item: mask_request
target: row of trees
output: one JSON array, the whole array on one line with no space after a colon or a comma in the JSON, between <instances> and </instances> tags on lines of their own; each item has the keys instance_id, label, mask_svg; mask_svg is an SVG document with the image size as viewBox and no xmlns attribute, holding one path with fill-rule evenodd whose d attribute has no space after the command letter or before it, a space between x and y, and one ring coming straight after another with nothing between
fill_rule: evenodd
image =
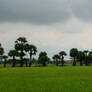
<instances>
[{"instance_id":1,"label":"row of trees","mask_svg":"<svg viewBox=\"0 0 92 92\"><path fill-rule=\"evenodd\" d=\"M76 66L76 63L79 62L80 62L80 66L82 66L84 64L87 66L91 64L92 60L92 51L84 50L85 51L80 51L76 48L72 48L70 51L70 56L73 61L72 60L72 65L75 66ZM62 66L64 66L64 56L66 56L67 55L65 51L61 51L60 53L53 56L53 60L56 62L56 66L58 66L58 64L61 60L62 63Z\"/></svg>"},{"instance_id":2,"label":"row of trees","mask_svg":"<svg viewBox=\"0 0 92 92\"><path fill-rule=\"evenodd\" d=\"M9 62L8 57L12 57L12 67L15 67L17 63L20 64L20 67L23 67L24 62L27 68L28 66L31 67L33 59L33 55L36 55L37 51L37 47L34 45L29 44L26 38L24 37L19 37L15 42L14 49L9 51L8 56L4 55L4 49L0 43L0 61L4 61L3 62L5 68L8 60ZM72 64L74 66L76 66L76 63L79 62L80 62L81 67L83 64L88 65L90 65L92 60L92 51L84 50L86 51L80 51L76 48L72 48L70 51L70 56L73 61ZM57 54L56 54L52 57L53 61L51 62L53 62L57 65L55 66L58 66L58 64L62 64L63 67L64 65L64 57L68 55L67 54L65 51L61 51ZM46 52L40 52L39 56L38 57L38 61L37 59L38 64L43 64L41 65L46 66L46 62L49 61L51 61ZM24 57L28 54L30 58L28 59L27 59ZM16 59L18 56L18 60Z\"/></svg>"},{"instance_id":3,"label":"row of trees","mask_svg":"<svg viewBox=\"0 0 92 92\"><path fill-rule=\"evenodd\" d=\"M16 65L16 57L19 57L20 58L20 62L18 63L20 63L20 67L23 67L23 62L24 64L23 59L24 61L24 55L25 57L27 52L28 53L30 57L29 66L30 67L32 63L31 60L32 60L32 56L35 55L36 55L37 49L35 45L28 44L27 39L24 37L19 37L15 42L14 48L15 47L14 49L9 51L8 56L7 56L2 54L4 54L4 50L2 46L0 44L0 52L1 62L3 58L4 60L4 67L6 67L6 62L9 55L11 58L12 56L12 66L15 67ZM28 66L28 64L26 61L26 66Z\"/></svg>"}]
</instances>

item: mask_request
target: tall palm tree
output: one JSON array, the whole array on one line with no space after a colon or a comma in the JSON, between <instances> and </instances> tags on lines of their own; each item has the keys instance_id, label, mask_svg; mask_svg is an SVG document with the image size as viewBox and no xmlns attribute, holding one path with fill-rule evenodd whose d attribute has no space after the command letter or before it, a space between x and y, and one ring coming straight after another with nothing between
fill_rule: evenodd
<instances>
[{"instance_id":1,"label":"tall palm tree","mask_svg":"<svg viewBox=\"0 0 92 92\"><path fill-rule=\"evenodd\" d=\"M25 47L25 51L29 53L30 57L29 67L31 67L32 61L32 56L35 55L36 55L37 51L37 47L34 45L26 44Z\"/></svg>"},{"instance_id":2,"label":"tall palm tree","mask_svg":"<svg viewBox=\"0 0 92 92\"><path fill-rule=\"evenodd\" d=\"M75 66L76 66L76 61L78 54L78 49L76 48L72 48L70 51L70 55L73 59L74 60L72 65Z\"/></svg>"},{"instance_id":3,"label":"tall palm tree","mask_svg":"<svg viewBox=\"0 0 92 92\"><path fill-rule=\"evenodd\" d=\"M4 61L4 67L6 67L7 60L8 56L4 55L3 57Z\"/></svg>"},{"instance_id":4,"label":"tall palm tree","mask_svg":"<svg viewBox=\"0 0 92 92\"><path fill-rule=\"evenodd\" d=\"M18 50L20 58L21 59L20 66L21 67L23 67L23 58L25 55L24 51L24 47L27 42L26 38L24 37L19 37L15 42L15 48L17 52Z\"/></svg>"},{"instance_id":5,"label":"tall palm tree","mask_svg":"<svg viewBox=\"0 0 92 92\"><path fill-rule=\"evenodd\" d=\"M59 54L61 58L62 62L62 66L64 66L64 56L66 56L67 55L65 51L61 51Z\"/></svg>"},{"instance_id":6,"label":"tall palm tree","mask_svg":"<svg viewBox=\"0 0 92 92\"><path fill-rule=\"evenodd\" d=\"M88 63L88 53L89 51L88 50L84 50L85 58L85 64L87 67Z\"/></svg>"},{"instance_id":7,"label":"tall palm tree","mask_svg":"<svg viewBox=\"0 0 92 92\"><path fill-rule=\"evenodd\" d=\"M52 57L53 59L54 61L55 59L56 65L57 67L58 65L58 64L60 57L58 54L56 54Z\"/></svg>"},{"instance_id":8,"label":"tall palm tree","mask_svg":"<svg viewBox=\"0 0 92 92\"><path fill-rule=\"evenodd\" d=\"M78 55L77 58L80 62L80 66L84 65L83 64L83 61L85 57L84 52L82 51L78 51Z\"/></svg>"},{"instance_id":9,"label":"tall palm tree","mask_svg":"<svg viewBox=\"0 0 92 92\"><path fill-rule=\"evenodd\" d=\"M92 52L91 50L88 54L88 65L90 65L92 61Z\"/></svg>"},{"instance_id":10,"label":"tall palm tree","mask_svg":"<svg viewBox=\"0 0 92 92\"><path fill-rule=\"evenodd\" d=\"M4 48L2 46L0 42L0 58L2 63L2 61L4 52Z\"/></svg>"},{"instance_id":11,"label":"tall palm tree","mask_svg":"<svg viewBox=\"0 0 92 92\"><path fill-rule=\"evenodd\" d=\"M13 63L12 67L15 67L16 65L16 61L15 57L18 57L19 55L19 53L15 50L10 50L8 54L10 57L13 57Z\"/></svg>"}]
</instances>

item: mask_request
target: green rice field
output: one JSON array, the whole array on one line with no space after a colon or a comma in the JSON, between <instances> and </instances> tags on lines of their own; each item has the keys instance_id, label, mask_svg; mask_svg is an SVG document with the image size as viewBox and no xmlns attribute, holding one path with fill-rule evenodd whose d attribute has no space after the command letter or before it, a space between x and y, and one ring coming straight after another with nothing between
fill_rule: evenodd
<instances>
[{"instance_id":1,"label":"green rice field","mask_svg":"<svg viewBox=\"0 0 92 92\"><path fill-rule=\"evenodd\" d=\"M0 92L92 92L92 66L81 66L83 67L77 66L76 67L70 66L60 67L60 66L58 67L54 66L52 67L48 66L46 67L37 67L25 68L27 67L19 68L20 67L14 68L10 67L6 68L2 68L1 66L0 71Z\"/></svg>"}]
</instances>

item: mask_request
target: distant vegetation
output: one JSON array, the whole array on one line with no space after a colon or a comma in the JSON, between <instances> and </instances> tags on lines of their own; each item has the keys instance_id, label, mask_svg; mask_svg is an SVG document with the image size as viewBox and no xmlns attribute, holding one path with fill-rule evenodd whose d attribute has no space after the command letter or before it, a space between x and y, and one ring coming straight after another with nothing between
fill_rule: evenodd
<instances>
[{"instance_id":1,"label":"distant vegetation","mask_svg":"<svg viewBox=\"0 0 92 92\"><path fill-rule=\"evenodd\" d=\"M0 63L4 65L4 67L7 67L7 64L11 64L13 66L11 67L16 67L17 65L17 64L21 66L19 67L23 67L24 63L26 67L31 67L31 65L37 63L37 64L41 64L42 66L46 66L48 62L49 63L52 64L56 64L57 67L60 63L63 67L65 64L64 57L68 55L67 54L65 51L61 51L58 53L54 55L53 55L52 59L49 58L47 52L44 51L40 52L39 57L38 55L38 59L33 58L33 56L37 54L37 47L35 45L31 44L30 45L25 37L20 37L15 41L14 48L14 49L9 51L8 56L3 54L5 53L4 50L4 49L0 43ZM92 59L92 51L84 50L85 51L80 51L76 48L72 48L70 51L70 53L69 53L71 58L72 64L72 66L76 66L77 63L81 64L79 65L82 66L85 64L87 66L91 65ZM27 56L29 53L29 58L25 58L26 54Z\"/></svg>"}]
</instances>

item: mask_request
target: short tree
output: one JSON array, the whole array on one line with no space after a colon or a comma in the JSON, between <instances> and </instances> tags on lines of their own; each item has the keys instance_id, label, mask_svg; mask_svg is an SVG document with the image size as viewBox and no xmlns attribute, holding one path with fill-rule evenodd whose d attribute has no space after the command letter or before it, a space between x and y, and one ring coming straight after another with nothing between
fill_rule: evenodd
<instances>
[{"instance_id":1,"label":"short tree","mask_svg":"<svg viewBox=\"0 0 92 92\"><path fill-rule=\"evenodd\" d=\"M7 61L8 56L4 55L3 54L4 63L4 67L6 67Z\"/></svg>"},{"instance_id":2,"label":"short tree","mask_svg":"<svg viewBox=\"0 0 92 92\"><path fill-rule=\"evenodd\" d=\"M90 65L92 61L92 52L91 50L88 54L88 65Z\"/></svg>"},{"instance_id":3,"label":"short tree","mask_svg":"<svg viewBox=\"0 0 92 92\"><path fill-rule=\"evenodd\" d=\"M88 50L84 50L85 59L84 57L84 59L86 67L88 64L88 53L89 51Z\"/></svg>"},{"instance_id":4,"label":"short tree","mask_svg":"<svg viewBox=\"0 0 92 92\"><path fill-rule=\"evenodd\" d=\"M82 51L78 51L77 59L79 60L80 64L81 67L83 65L83 61L85 57L84 52Z\"/></svg>"},{"instance_id":5,"label":"short tree","mask_svg":"<svg viewBox=\"0 0 92 92\"><path fill-rule=\"evenodd\" d=\"M26 44L24 48L26 52L28 52L30 56L29 68L30 66L31 68L32 60L32 56L35 55L36 55L37 51L37 47L34 45Z\"/></svg>"},{"instance_id":6,"label":"short tree","mask_svg":"<svg viewBox=\"0 0 92 92\"><path fill-rule=\"evenodd\" d=\"M0 58L1 60L0 61L2 62L4 51L4 49L0 43Z\"/></svg>"},{"instance_id":7,"label":"short tree","mask_svg":"<svg viewBox=\"0 0 92 92\"><path fill-rule=\"evenodd\" d=\"M56 54L52 57L53 59L56 63L56 66L58 66L58 63L60 59L60 56L57 54Z\"/></svg>"},{"instance_id":8,"label":"short tree","mask_svg":"<svg viewBox=\"0 0 92 92\"><path fill-rule=\"evenodd\" d=\"M46 66L46 62L48 61L48 57L46 52L40 52L39 57L38 59L39 63L43 64L43 66Z\"/></svg>"},{"instance_id":9,"label":"short tree","mask_svg":"<svg viewBox=\"0 0 92 92\"><path fill-rule=\"evenodd\" d=\"M65 51L61 51L59 54L61 58L62 64L63 67L64 65L64 56L66 56L67 55Z\"/></svg>"},{"instance_id":10,"label":"short tree","mask_svg":"<svg viewBox=\"0 0 92 92\"><path fill-rule=\"evenodd\" d=\"M16 65L16 61L15 57L18 57L19 55L19 53L15 50L10 50L8 54L10 57L13 57L12 61L13 59L12 63L13 62L12 68L13 67L17 66Z\"/></svg>"},{"instance_id":11,"label":"short tree","mask_svg":"<svg viewBox=\"0 0 92 92\"><path fill-rule=\"evenodd\" d=\"M73 59L73 64L71 65L76 66L76 61L78 54L78 49L76 48L72 48L70 51L70 55Z\"/></svg>"}]
</instances>

